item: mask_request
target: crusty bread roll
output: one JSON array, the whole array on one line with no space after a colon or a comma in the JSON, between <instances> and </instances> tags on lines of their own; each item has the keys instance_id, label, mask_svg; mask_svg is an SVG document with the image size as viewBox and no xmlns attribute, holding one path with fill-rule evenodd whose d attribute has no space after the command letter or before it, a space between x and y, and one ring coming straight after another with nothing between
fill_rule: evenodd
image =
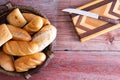
<instances>
[{"instance_id":1,"label":"crusty bread roll","mask_svg":"<svg viewBox=\"0 0 120 80\"><path fill-rule=\"evenodd\" d=\"M17 56L24 56L28 55L33 54L37 51L35 50L38 50L38 45L37 44L33 42L19 41L9 41L3 45L3 51L8 54L10 55Z\"/></svg>"},{"instance_id":2,"label":"crusty bread roll","mask_svg":"<svg viewBox=\"0 0 120 80\"><path fill-rule=\"evenodd\" d=\"M34 35L32 42L36 42L34 43L38 44L38 48L37 52L41 51L51 43L53 42L56 37L57 32L56 28L52 25L47 25L43 27L39 32Z\"/></svg>"},{"instance_id":3,"label":"crusty bread roll","mask_svg":"<svg viewBox=\"0 0 120 80\"><path fill-rule=\"evenodd\" d=\"M33 18L38 17L37 15L30 13L22 13L23 17L28 21L26 22L30 22Z\"/></svg>"},{"instance_id":4,"label":"crusty bread roll","mask_svg":"<svg viewBox=\"0 0 120 80\"><path fill-rule=\"evenodd\" d=\"M27 21L30 22L33 18L38 17L38 15L37 15L30 13L22 13L22 14ZM49 20L42 17L41 17L43 20L43 26L50 24L50 21ZM41 16L39 16L39 17L40 17Z\"/></svg>"},{"instance_id":5,"label":"crusty bread roll","mask_svg":"<svg viewBox=\"0 0 120 80\"><path fill-rule=\"evenodd\" d=\"M23 27L27 22L23 16L18 8L17 8L13 10L7 17L8 22L13 25L17 27Z\"/></svg>"},{"instance_id":6,"label":"crusty bread roll","mask_svg":"<svg viewBox=\"0 0 120 80\"><path fill-rule=\"evenodd\" d=\"M30 21L24 28L27 32L32 33L39 31L42 26L43 26L43 21L41 17L36 17Z\"/></svg>"},{"instance_id":7,"label":"crusty bread roll","mask_svg":"<svg viewBox=\"0 0 120 80\"><path fill-rule=\"evenodd\" d=\"M12 39L12 35L6 25L7 24L3 24L1 25L0 26L0 46L1 46L9 40Z\"/></svg>"},{"instance_id":8,"label":"crusty bread roll","mask_svg":"<svg viewBox=\"0 0 120 80\"><path fill-rule=\"evenodd\" d=\"M28 33L28 32L20 28L18 28L12 25L7 25L7 26L10 31L12 35L14 40L19 40L26 41L30 41L31 39L31 37Z\"/></svg>"},{"instance_id":9,"label":"crusty bread roll","mask_svg":"<svg viewBox=\"0 0 120 80\"><path fill-rule=\"evenodd\" d=\"M42 18L43 20L43 26L48 25L50 25L51 24L49 20L44 18Z\"/></svg>"},{"instance_id":10,"label":"crusty bread roll","mask_svg":"<svg viewBox=\"0 0 120 80\"><path fill-rule=\"evenodd\" d=\"M0 51L0 66L7 71L14 71L15 69L14 70L14 65L13 60L14 60L12 56L6 54L2 51Z\"/></svg>"},{"instance_id":11,"label":"crusty bread roll","mask_svg":"<svg viewBox=\"0 0 120 80\"><path fill-rule=\"evenodd\" d=\"M17 61L16 59L14 63L15 67L15 68L17 72L21 72L28 71L30 69L34 68L38 65L42 64L45 60L46 59L46 55L44 53L40 52L38 53L37 53L30 55L18 58Z\"/></svg>"}]
</instances>

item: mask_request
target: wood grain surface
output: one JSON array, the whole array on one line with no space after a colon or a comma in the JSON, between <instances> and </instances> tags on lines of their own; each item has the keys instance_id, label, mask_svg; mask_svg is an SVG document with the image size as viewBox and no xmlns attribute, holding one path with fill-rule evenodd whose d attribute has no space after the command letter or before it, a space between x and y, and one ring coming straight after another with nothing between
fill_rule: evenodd
<instances>
[{"instance_id":1,"label":"wood grain surface","mask_svg":"<svg viewBox=\"0 0 120 80\"><path fill-rule=\"evenodd\" d=\"M117 29L97 37L92 39L85 42L80 42L78 37L75 31L74 27L70 18L69 14L65 13L61 11L62 9L71 7L75 8L81 5L83 5L94 0L10 0L15 4L23 5L30 6L31 6L36 9L45 14L49 19L52 23L54 25L55 25L58 31L57 37L54 43L54 47L53 48L55 55L55 56L50 62L47 67L45 67L42 71L38 73L33 75L29 80L120 80L120 34L120 29ZM5 74L1 73L0 74L0 80L24 80L24 78L23 77L19 77L9 76ZM0 0L0 4L3 4L8 1L6 0L7 1L1 0Z\"/></svg>"}]
</instances>

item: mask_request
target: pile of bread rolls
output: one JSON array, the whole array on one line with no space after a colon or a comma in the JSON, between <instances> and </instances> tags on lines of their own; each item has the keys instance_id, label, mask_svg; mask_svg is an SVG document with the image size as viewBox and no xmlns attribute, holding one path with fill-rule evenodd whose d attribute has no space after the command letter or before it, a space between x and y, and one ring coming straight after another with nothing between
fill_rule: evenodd
<instances>
[{"instance_id":1,"label":"pile of bread rolls","mask_svg":"<svg viewBox=\"0 0 120 80\"><path fill-rule=\"evenodd\" d=\"M57 30L56 29L47 19L40 16L36 15L32 13L21 13L19 9L17 8L10 12L6 18L6 19L8 22L9 23L4 23L0 25L0 48L1 46L0 55L0 66L7 71L11 71L22 72L28 71L30 69L34 68L39 65L40 65L46 60L46 56L45 53L42 52L47 46L53 42L56 37ZM16 57L18 58L15 58Z\"/></svg>"}]
</instances>

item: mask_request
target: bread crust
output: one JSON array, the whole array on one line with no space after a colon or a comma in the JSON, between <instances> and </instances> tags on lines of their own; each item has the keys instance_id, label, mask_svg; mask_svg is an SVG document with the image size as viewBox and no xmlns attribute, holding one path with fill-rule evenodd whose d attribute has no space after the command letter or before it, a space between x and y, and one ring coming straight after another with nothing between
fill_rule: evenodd
<instances>
[{"instance_id":1,"label":"bread crust","mask_svg":"<svg viewBox=\"0 0 120 80\"><path fill-rule=\"evenodd\" d=\"M5 43L11 39L13 38L11 37L13 37L8 28L6 24L1 24L0 27L0 46L1 46Z\"/></svg>"},{"instance_id":2,"label":"bread crust","mask_svg":"<svg viewBox=\"0 0 120 80\"><path fill-rule=\"evenodd\" d=\"M35 34L32 40L32 42L34 42L38 44L38 48L37 52L41 51L55 40L57 33L57 29L52 25L47 25L43 27L40 31Z\"/></svg>"},{"instance_id":3,"label":"bread crust","mask_svg":"<svg viewBox=\"0 0 120 80\"><path fill-rule=\"evenodd\" d=\"M34 18L39 16L31 13L22 13L22 14L27 21L28 22L29 22ZM45 18L41 17L43 20L43 26L51 24L49 20Z\"/></svg>"},{"instance_id":4,"label":"bread crust","mask_svg":"<svg viewBox=\"0 0 120 80\"><path fill-rule=\"evenodd\" d=\"M43 21L41 17L37 17L33 18L27 25L26 24L24 28L27 32L32 33L39 31L43 25Z\"/></svg>"},{"instance_id":5,"label":"bread crust","mask_svg":"<svg viewBox=\"0 0 120 80\"><path fill-rule=\"evenodd\" d=\"M6 43L3 45L3 51L7 54L14 56L24 56L28 55L33 54L37 51L35 50L38 50L38 45L37 44L33 42L21 41L10 41Z\"/></svg>"},{"instance_id":6,"label":"bread crust","mask_svg":"<svg viewBox=\"0 0 120 80\"><path fill-rule=\"evenodd\" d=\"M46 57L46 55L42 52L38 52L40 53L37 53L30 55L18 58L17 61L16 59L14 63L15 67L15 68L17 72L21 72L28 71L30 69L34 68L39 65L40 65L45 61Z\"/></svg>"},{"instance_id":7,"label":"bread crust","mask_svg":"<svg viewBox=\"0 0 120 80\"><path fill-rule=\"evenodd\" d=\"M12 56L6 54L2 51L0 51L0 66L7 71L14 71L15 70L14 67L14 60Z\"/></svg>"},{"instance_id":8,"label":"bread crust","mask_svg":"<svg viewBox=\"0 0 120 80\"><path fill-rule=\"evenodd\" d=\"M28 32L20 28L18 28L12 25L7 25L7 26L11 33L13 37L13 40L17 40L26 41L30 41L32 39Z\"/></svg>"},{"instance_id":9,"label":"bread crust","mask_svg":"<svg viewBox=\"0 0 120 80\"><path fill-rule=\"evenodd\" d=\"M15 26L18 27L23 27L27 22L18 8L14 9L7 17L7 20L10 24Z\"/></svg>"}]
</instances>

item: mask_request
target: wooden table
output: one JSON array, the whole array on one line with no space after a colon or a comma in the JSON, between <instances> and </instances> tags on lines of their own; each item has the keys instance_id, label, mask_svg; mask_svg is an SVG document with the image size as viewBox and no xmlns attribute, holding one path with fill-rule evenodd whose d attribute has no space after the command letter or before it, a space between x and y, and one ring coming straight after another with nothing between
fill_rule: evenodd
<instances>
[{"instance_id":1,"label":"wooden table","mask_svg":"<svg viewBox=\"0 0 120 80\"><path fill-rule=\"evenodd\" d=\"M114 30L103 35L97 37L88 41L84 42L83 43L79 42L79 38L77 36L72 23L69 15L68 14L61 11L62 9L70 7L75 7L86 4L87 3L94 0L11 0L13 3L22 5L31 6L45 14L49 19L52 23L54 25L55 25L58 31L57 37L55 43L54 41L54 46L53 51L54 49L55 56L50 62L47 67L44 68L41 72L34 75L29 79L31 80L120 80L120 34L120 29ZM24 80L24 78L22 77L13 77L0 73L0 80ZM8 1L6 0L0 0L0 4L3 4Z\"/></svg>"}]
</instances>

